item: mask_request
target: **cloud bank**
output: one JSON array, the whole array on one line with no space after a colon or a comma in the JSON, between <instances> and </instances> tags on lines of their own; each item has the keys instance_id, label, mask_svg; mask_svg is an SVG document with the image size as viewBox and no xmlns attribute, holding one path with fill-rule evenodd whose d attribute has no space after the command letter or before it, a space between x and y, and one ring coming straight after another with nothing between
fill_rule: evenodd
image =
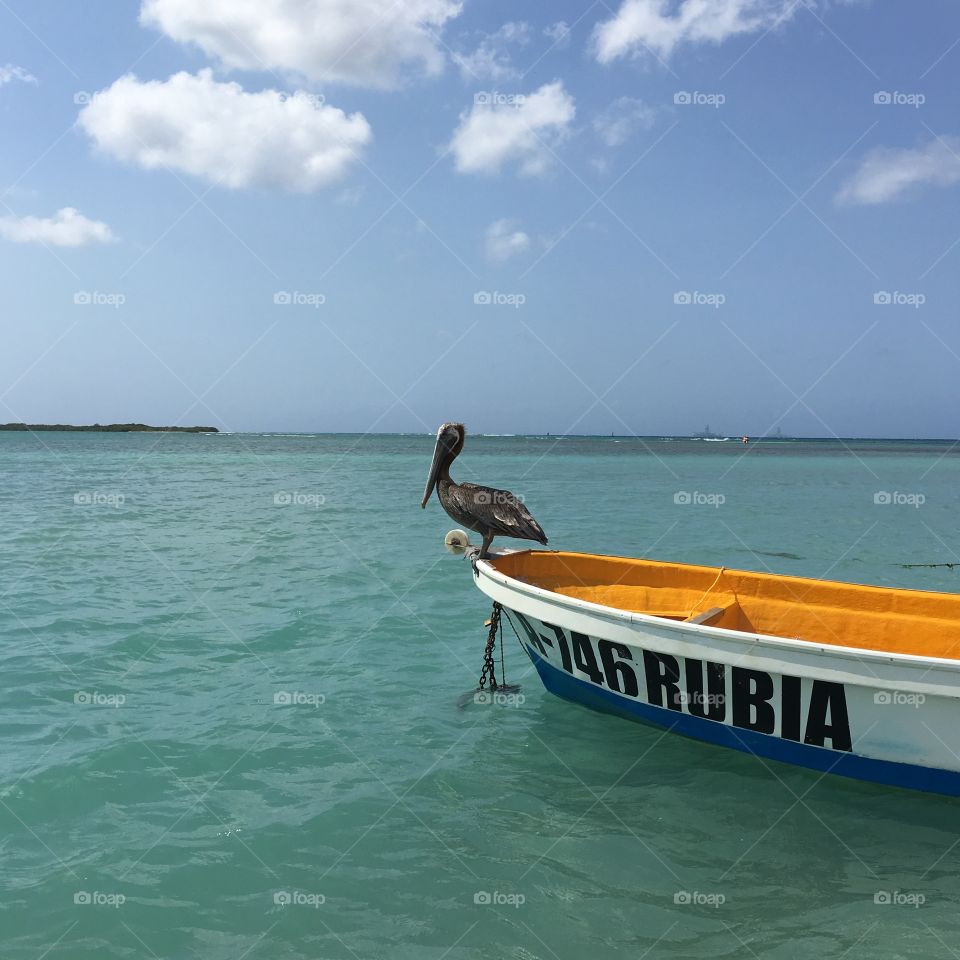
<instances>
[{"instance_id":1,"label":"cloud bank","mask_svg":"<svg viewBox=\"0 0 960 960\"><path fill-rule=\"evenodd\" d=\"M507 102L476 103L468 113L463 114L449 146L454 157L456 169L461 173L496 174L507 162L516 162L522 174L534 175L544 172L550 164L552 152L556 144L566 137L575 115L574 99L565 90L560 80L542 86L530 95L517 97Z\"/></svg>"},{"instance_id":2,"label":"cloud bank","mask_svg":"<svg viewBox=\"0 0 960 960\"><path fill-rule=\"evenodd\" d=\"M680 45L719 44L732 37L771 29L791 19L802 5L796 0L684 0L676 5L664 0L624 0L614 16L598 25L593 34L594 52L599 63L606 64L624 56L636 56L651 52L667 60Z\"/></svg>"},{"instance_id":3,"label":"cloud bank","mask_svg":"<svg viewBox=\"0 0 960 960\"><path fill-rule=\"evenodd\" d=\"M0 87L15 80L19 82L37 84L37 78L21 67L9 63L0 67Z\"/></svg>"},{"instance_id":4,"label":"cloud bank","mask_svg":"<svg viewBox=\"0 0 960 960\"><path fill-rule=\"evenodd\" d=\"M216 82L208 69L195 76L181 71L165 81L142 82L132 75L123 76L93 98L79 115L79 124L100 150L118 159L148 169L175 169L225 187L279 186L292 191L313 191L342 177L372 138L369 124L360 113L349 115L300 90L291 96L272 90L248 94L238 84Z\"/></svg>"},{"instance_id":5,"label":"cloud bank","mask_svg":"<svg viewBox=\"0 0 960 960\"><path fill-rule=\"evenodd\" d=\"M15 243L37 243L63 247L78 247L95 243L107 243L116 239L107 223L89 219L74 208L66 207L57 211L52 217L44 218L33 216L0 216L0 237Z\"/></svg>"},{"instance_id":6,"label":"cloud bank","mask_svg":"<svg viewBox=\"0 0 960 960\"><path fill-rule=\"evenodd\" d=\"M935 186L950 186L960 181L960 137L945 137L933 140L914 149L877 148L867 153L854 173L842 186L835 199L840 205L869 205L885 203L899 198L912 188L928 185Z\"/></svg>"},{"instance_id":7,"label":"cloud bank","mask_svg":"<svg viewBox=\"0 0 960 960\"><path fill-rule=\"evenodd\" d=\"M461 3L449 0L239 0L143 0L140 17L142 23L156 28L178 42L194 44L227 67L240 70L293 72L317 83L342 83L375 88L396 87L405 73L439 74L446 60L436 35L446 22L460 13Z\"/></svg>"}]
</instances>

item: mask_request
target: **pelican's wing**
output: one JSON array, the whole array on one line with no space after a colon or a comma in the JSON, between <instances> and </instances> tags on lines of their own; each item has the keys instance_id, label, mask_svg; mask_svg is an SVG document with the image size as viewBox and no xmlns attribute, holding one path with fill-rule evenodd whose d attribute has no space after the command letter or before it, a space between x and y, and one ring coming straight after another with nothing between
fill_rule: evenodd
<instances>
[{"instance_id":1,"label":"pelican's wing","mask_svg":"<svg viewBox=\"0 0 960 960\"><path fill-rule=\"evenodd\" d=\"M543 530L521 501L510 492L470 483L462 483L457 486L457 498L463 509L479 519L496 534L524 539L528 539L547 544L548 540Z\"/></svg>"}]
</instances>

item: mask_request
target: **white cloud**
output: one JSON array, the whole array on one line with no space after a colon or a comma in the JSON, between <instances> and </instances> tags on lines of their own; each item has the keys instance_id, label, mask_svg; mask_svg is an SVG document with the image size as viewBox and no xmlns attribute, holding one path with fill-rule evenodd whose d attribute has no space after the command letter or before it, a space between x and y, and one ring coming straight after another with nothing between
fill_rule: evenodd
<instances>
[{"instance_id":1,"label":"white cloud","mask_svg":"<svg viewBox=\"0 0 960 960\"><path fill-rule=\"evenodd\" d=\"M318 83L335 82L382 88L394 87L408 68L431 75L441 72L445 58L435 35L448 20L459 15L461 3L453 0L245 0L143 0L140 14L142 23L156 27L178 42L193 43L231 69L291 71Z\"/></svg>"},{"instance_id":2,"label":"white cloud","mask_svg":"<svg viewBox=\"0 0 960 960\"><path fill-rule=\"evenodd\" d=\"M0 67L0 87L15 80L26 83L38 84L37 78L23 68L9 63Z\"/></svg>"},{"instance_id":3,"label":"white cloud","mask_svg":"<svg viewBox=\"0 0 960 960\"><path fill-rule=\"evenodd\" d=\"M570 27L566 22L561 20L547 26L543 29L543 34L552 41L553 45L558 49L563 49L569 44L570 36Z\"/></svg>"},{"instance_id":4,"label":"white cloud","mask_svg":"<svg viewBox=\"0 0 960 960\"><path fill-rule=\"evenodd\" d=\"M37 243L65 247L78 247L92 243L107 243L116 239L106 223L88 219L73 208L66 207L57 211L53 217L43 218L32 216L0 216L0 237L16 243Z\"/></svg>"},{"instance_id":5,"label":"white cloud","mask_svg":"<svg viewBox=\"0 0 960 960\"><path fill-rule=\"evenodd\" d=\"M842 186L836 197L838 203L856 205L877 204L896 199L911 188L923 185L948 186L960 182L960 137L947 137L933 140L914 149L878 148L867 153L856 171Z\"/></svg>"},{"instance_id":6,"label":"white cloud","mask_svg":"<svg viewBox=\"0 0 960 960\"><path fill-rule=\"evenodd\" d=\"M463 79L467 81L488 79L497 82L518 77L519 73L512 63L509 47L511 44L523 47L529 42L531 30L529 24L522 22L507 22L495 33L485 35L475 50L470 54L454 53L452 58L459 68Z\"/></svg>"},{"instance_id":7,"label":"white cloud","mask_svg":"<svg viewBox=\"0 0 960 960\"><path fill-rule=\"evenodd\" d=\"M148 169L175 169L230 188L273 184L295 191L312 191L341 177L371 138L370 126L360 113L348 115L300 90L291 96L272 90L248 94L236 83L217 83L208 69L195 76L181 71L165 81L140 82L132 74L119 78L112 86L94 96L79 114L79 123L103 152Z\"/></svg>"},{"instance_id":8,"label":"white cloud","mask_svg":"<svg viewBox=\"0 0 960 960\"><path fill-rule=\"evenodd\" d=\"M554 81L523 97L518 96L514 102L492 102L475 104L470 112L461 115L460 122L449 145L454 157L457 170L463 173L497 173L506 162L516 159L523 174L533 175L541 173L549 166L552 147L566 136L575 114L574 99L565 91L562 81Z\"/></svg>"},{"instance_id":9,"label":"white cloud","mask_svg":"<svg viewBox=\"0 0 960 960\"><path fill-rule=\"evenodd\" d=\"M617 14L598 25L593 35L594 51L599 62L608 63L620 57L652 52L666 60L680 44L719 44L733 36L770 29L790 19L803 4L795 0L682 0L677 4L663 0L623 0Z\"/></svg>"},{"instance_id":10,"label":"white cloud","mask_svg":"<svg viewBox=\"0 0 960 960\"><path fill-rule=\"evenodd\" d=\"M530 237L523 231L514 229L516 223L508 219L501 219L492 223L488 228L485 234L485 245L487 257L491 260L497 262L502 262L517 254L522 253L530 247Z\"/></svg>"},{"instance_id":11,"label":"white cloud","mask_svg":"<svg viewBox=\"0 0 960 960\"><path fill-rule=\"evenodd\" d=\"M606 146L613 148L623 145L639 130L648 130L654 125L657 111L639 99L627 96L623 96L613 101L601 114L595 117L593 123L594 130Z\"/></svg>"}]
</instances>

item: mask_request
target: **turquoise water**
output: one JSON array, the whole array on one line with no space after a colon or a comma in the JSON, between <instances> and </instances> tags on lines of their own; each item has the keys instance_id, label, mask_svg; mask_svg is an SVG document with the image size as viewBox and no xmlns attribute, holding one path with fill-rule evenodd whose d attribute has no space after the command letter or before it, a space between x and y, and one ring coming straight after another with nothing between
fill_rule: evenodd
<instances>
[{"instance_id":1,"label":"turquoise water","mask_svg":"<svg viewBox=\"0 0 960 960\"><path fill-rule=\"evenodd\" d=\"M0 916L3 958L346 958L817 957L952 957L960 942L960 806L953 800L876 787L757 760L587 711L546 695L514 641L507 649L508 679L522 684L522 704L456 707L479 673L488 607L464 562L441 548L449 522L436 502L418 509L432 446L431 437L0 434L0 618L3 642ZM729 443L472 437L453 474L521 493L557 548L646 556L949 591L960 589L960 569L905 569L901 564L959 562L960 453L946 444Z\"/></svg>"}]
</instances>

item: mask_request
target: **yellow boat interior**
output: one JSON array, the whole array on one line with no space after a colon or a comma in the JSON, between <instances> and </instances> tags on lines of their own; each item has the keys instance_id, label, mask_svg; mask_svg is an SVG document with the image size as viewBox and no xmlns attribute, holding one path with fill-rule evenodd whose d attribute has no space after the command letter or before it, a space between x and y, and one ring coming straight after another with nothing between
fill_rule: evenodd
<instances>
[{"instance_id":1,"label":"yellow boat interior","mask_svg":"<svg viewBox=\"0 0 960 960\"><path fill-rule=\"evenodd\" d=\"M625 611L746 632L870 650L960 660L960 595L854 584L713 567L565 552L519 551L490 558L495 569L509 577L561 595Z\"/></svg>"}]
</instances>

